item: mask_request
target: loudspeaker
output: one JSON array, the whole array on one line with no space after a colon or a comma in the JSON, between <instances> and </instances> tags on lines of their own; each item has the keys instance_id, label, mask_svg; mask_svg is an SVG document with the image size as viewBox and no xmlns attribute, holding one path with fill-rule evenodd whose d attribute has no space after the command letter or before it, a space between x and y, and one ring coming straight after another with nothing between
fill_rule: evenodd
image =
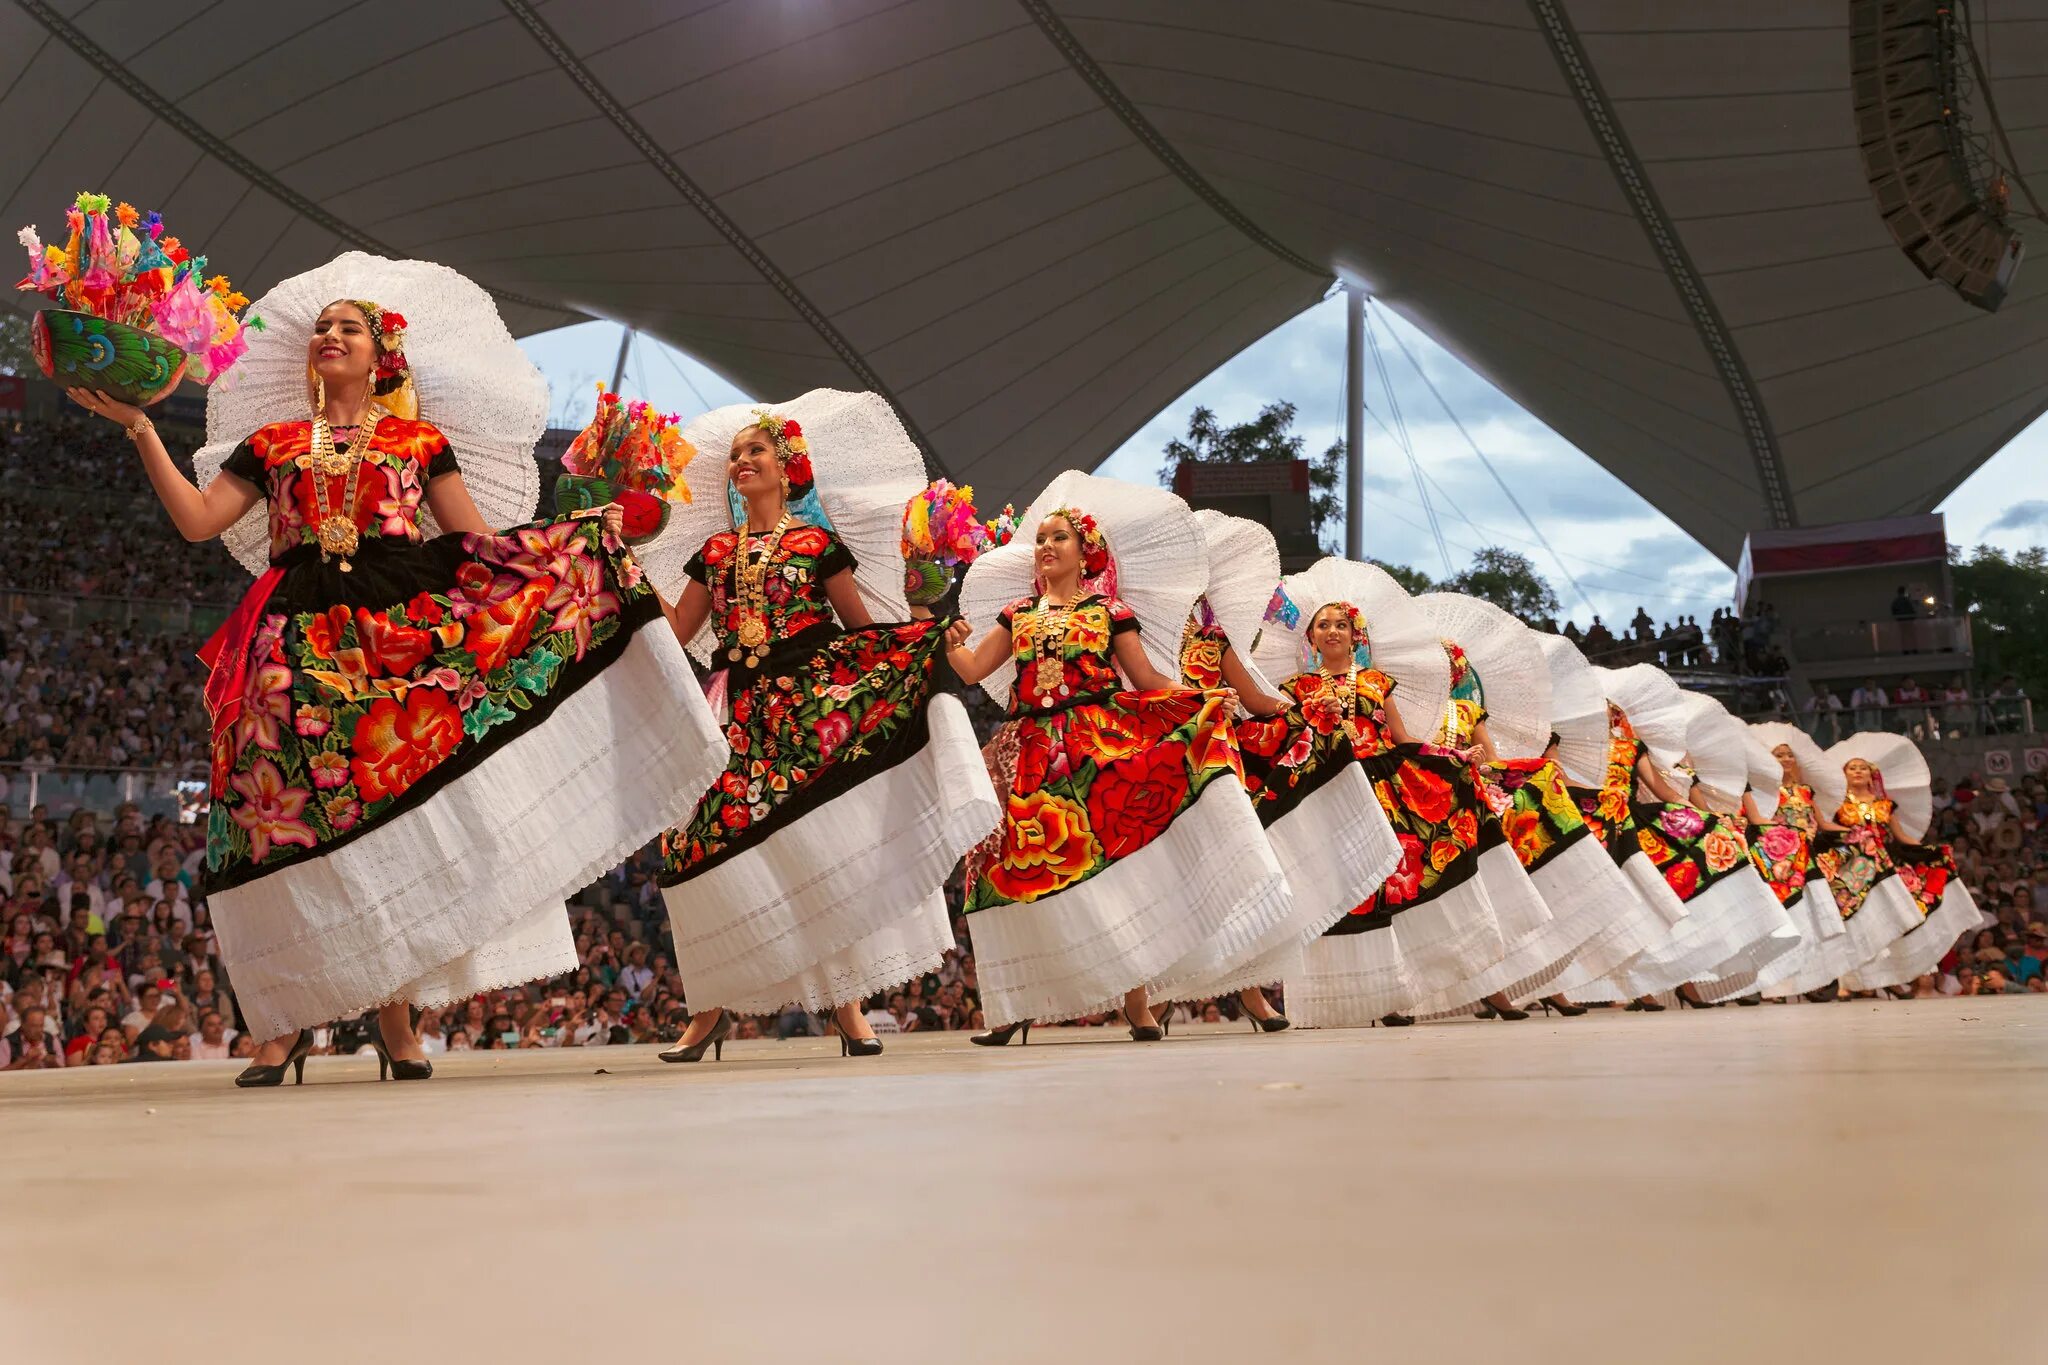
<instances>
[{"instance_id":1,"label":"loudspeaker","mask_svg":"<svg viewBox=\"0 0 2048 1365\"><path fill-rule=\"evenodd\" d=\"M1991 312L2003 302L2024 253L2024 245L2003 220L2003 205L1988 203L1975 186L1957 107L1957 63L1966 59L1950 5L1942 0L1853 0L1851 7L1851 82L1859 146L1870 188L1886 226L1911 261L1927 277L1945 282L1967 302Z\"/></svg>"}]
</instances>

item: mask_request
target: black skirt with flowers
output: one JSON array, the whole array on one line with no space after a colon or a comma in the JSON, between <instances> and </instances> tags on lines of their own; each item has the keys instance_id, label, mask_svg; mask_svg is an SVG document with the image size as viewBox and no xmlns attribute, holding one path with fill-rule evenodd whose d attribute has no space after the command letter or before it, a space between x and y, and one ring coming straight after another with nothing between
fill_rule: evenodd
<instances>
[{"instance_id":1,"label":"black skirt with flowers","mask_svg":"<svg viewBox=\"0 0 2048 1365\"><path fill-rule=\"evenodd\" d=\"M217 893L334 850L413 808L535 726L621 655L637 630L660 617L660 605L629 554L593 519L537 522L498 533L421 537L420 512L426 482L456 468L444 437L428 424L385 417L354 475L318 477L298 464L311 440L308 422L282 423L258 431L229 458L223 470L265 491L269 507L273 564L221 634L208 695L215 709L206 892ZM323 559L313 534L323 507L341 507L351 487L359 545L346 559Z\"/></svg>"}]
</instances>

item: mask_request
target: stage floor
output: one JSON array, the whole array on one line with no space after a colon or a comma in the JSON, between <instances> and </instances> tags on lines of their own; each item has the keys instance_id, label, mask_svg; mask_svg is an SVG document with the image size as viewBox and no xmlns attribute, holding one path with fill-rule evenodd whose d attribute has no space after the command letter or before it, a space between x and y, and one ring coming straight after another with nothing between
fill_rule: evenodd
<instances>
[{"instance_id":1,"label":"stage floor","mask_svg":"<svg viewBox=\"0 0 2048 1365\"><path fill-rule=\"evenodd\" d=\"M232 1064L133 1066L0 1077L0 1316L8 1360L238 1362L417 1361L1039 1361L1588 1362L1783 1359L2041 1361L2048 1231L2048 999L2022 998L1755 1008L1269 1035L1210 1028L1140 1047L1107 1030L1039 1032L1029 1047L984 1052L957 1034L892 1038L880 1060L841 1061L834 1041L735 1044L718 1065L662 1066L649 1048L463 1054L423 1084L375 1084L375 1059L313 1060L305 1088L236 1092Z\"/></svg>"}]
</instances>

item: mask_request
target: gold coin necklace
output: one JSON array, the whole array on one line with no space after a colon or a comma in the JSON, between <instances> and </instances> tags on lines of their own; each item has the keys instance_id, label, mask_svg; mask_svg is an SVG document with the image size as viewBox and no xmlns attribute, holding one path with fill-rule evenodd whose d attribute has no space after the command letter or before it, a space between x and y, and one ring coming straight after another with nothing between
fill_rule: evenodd
<instances>
[{"instance_id":1,"label":"gold coin necklace","mask_svg":"<svg viewBox=\"0 0 2048 1365\"><path fill-rule=\"evenodd\" d=\"M1037 656L1034 673L1034 689L1041 695L1041 705L1048 707L1056 705L1058 699L1069 695L1070 690L1065 680L1063 653L1067 628L1073 604L1055 605L1042 596L1038 604Z\"/></svg>"},{"instance_id":2,"label":"gold coin necklace","mask_svg":"<svg viewBox=\"0 0 2048 1365\"><path fill-rule=\"evenodd\" d=\"M1357 690L1356 685L1358 666L1355 657L1342 677L1342 688L1343 700L1339 709L1341 722L1347 733L1355 740L1357 736ZM1319 666L1319 670L1327 685L1334 691L1339 676L1333 673L1325 663Z\"/></svg>"},{"instance_id":3,"label":"gold coin necklace","mask_svg":"<svg viewBox=\"0 0 2048 1365\"><path fill-rule=\"evenodd\" d=\"M758 559L749 564L747 553L751 533L744 527L740 528L735 549L732 594L735 606L734 630L737 641L726 653L731 662L743 662L749 668L757 668L770 649L770 636L765 589L765 580L792 519L786 506L779 520L768 534Z\"/></svg>"},{"instance_id":4,"label":"gold coin necklace","mask_svg":"<svg viewBox=\"0 0 2048 1365\"><path fill-rule=\"evenodd\" d=\"M346 452L337 449L324 407L313 415L310 449L296 461L300 467L313 480L318 521L315 530L323 561L339 557L341 572L353 572L348 558L359 548L360 534L354 519L361 470L365 460L361 452L365 452L381 418L380 409L373 403L365 405ZM340 508L330 504L328 481L345 473L347 478Z\"/></svg>"}]
</instances>

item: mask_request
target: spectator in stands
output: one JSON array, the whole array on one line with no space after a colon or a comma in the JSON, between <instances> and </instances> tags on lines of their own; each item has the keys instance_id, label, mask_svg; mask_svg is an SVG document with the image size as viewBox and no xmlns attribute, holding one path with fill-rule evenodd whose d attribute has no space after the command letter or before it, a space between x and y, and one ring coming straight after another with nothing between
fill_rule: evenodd
<instances>
[{"instance_id":1,"label":"spectator in stands","mask_svg":"<svg viewBox=\"0 0 2048 1365\"><path fill-rule=\"evenodd\" d=\"M1654 621L1640 604L1630 624L1630 635L1639 642L1648 642L1654 638Z\"/></svg>"},{"instance_id":2,"label":"spectator in stands","mask_svg":"<svg viewBox=\"0 0 2048 1365\"><path fill-rule=\"evenodd\" d=\"M2025 721L2025 694L2014 675L2009 673L2002 677L1990 695L1992 729L2002 733L2015 733L2023 728Z\"/></svg>"},{"instance_id":3,"label":"spectator in stands","mask_svg":"<svg viewBox=\"0 0 2048 1365\"><path fill-rule=\"evenodd\" d=\"M231 1034L221 1013L215 1010L206 1010L201 1014L199 1032L190 1038L190 1054L193 1059L206 1060L221 1060L230 1056Z\"/></svg>"},{"instance_id":4,"label":"spectator in stands","mask_svg":"<svg viewBox=\"0 0 2048 1365\"><path fill-rule=\"evenodd\" d=\"M1929 733L1929 715L1925 708L1929 698L1925 691L1910 674L1901 681L1892 694L1892 701L1895 708L1889 729L1922 737Z\"/></svg>"},{"instance_id":5,"label":"spectator in stands","mask_svg":"<svg viewBox=\"0 0 2048 1365\"><path fill-rule=\"evenodd\" d=\"M1971 696L1965 677L1958 675L1942 690L1941 698L1942 702L1940 733L1943 738L1952 739L1964 737L1971 733L1972 709L1970 704Z\"/></svg>"},{"instance_id":6,"label":"spectator in stands","mask_svg":"<svg viewBox=\"0 0 2048 1365\"><path fill-rule=\"evenodd\" d=\"M1613 635L1604 624L1600 616L1595 614L1584 638L1584 649L1597 662L1597 656L1611 650L1615 643Z\"/></svg>"},{"instance_id":7,"label":"spectator in stands","mask_svg":"<svg viewBox=\"0 0 2048 1365\"><path fill-rule=\"evenodd\" d=\"M1886 710L1889 698L1875 678L1868 678L1852 691L1849 704L1854 713L1854 728L1859 731L1872 731L1885 728Z\"/></svg>"},{"instance_id":8,"label":"spectator in stands","mask_svg":"<svg viewBox=\"0 0 2048 1365\"><path fill-rule=\"evenodd\" d=\"M12 1071L62 1068L65 1064L65 1050L59 1031L49 1019L48 1011L39 1003L32 1003L20 1011L19 1018L0 1040L0 1070Z\"/></svg>"}]
</instances>

